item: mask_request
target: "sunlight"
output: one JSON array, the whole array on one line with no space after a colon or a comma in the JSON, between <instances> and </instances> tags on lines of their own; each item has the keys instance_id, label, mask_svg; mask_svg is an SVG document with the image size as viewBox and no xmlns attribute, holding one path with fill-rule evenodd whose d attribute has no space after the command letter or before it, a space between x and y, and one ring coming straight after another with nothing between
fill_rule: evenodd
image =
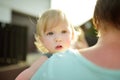
<instances>
[{"instance_id":1,"label":"sunlight","mask_svg":"<svg viewBox=\"0 0 120 80\"><path fill-rule=\"evenodd\" d=\"M96 0L51 0L51 8L56 9L62 9L68 16L71 21L74 25L81 25L87 21L92 18L95 4L96 2Z\"/></svg>"}]
</instances>

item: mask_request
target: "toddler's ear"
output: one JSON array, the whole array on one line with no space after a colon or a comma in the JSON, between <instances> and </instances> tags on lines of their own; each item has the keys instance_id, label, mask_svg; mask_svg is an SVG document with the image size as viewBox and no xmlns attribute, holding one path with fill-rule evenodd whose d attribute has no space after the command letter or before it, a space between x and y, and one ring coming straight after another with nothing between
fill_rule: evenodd
<instances>
[{"instance_id":1,"label":"toddler's ear","mask_svg":"<svg viewBox=\"0 0 120 80\"><path fill-rule=\"evenodd\" d=\"M42 42L42 38L40 36L36 35L35 34L35 39L36 41L34 43L39 51L43 53L48 53L49 52L44 46Z\"/></svg>"}]
</instances>

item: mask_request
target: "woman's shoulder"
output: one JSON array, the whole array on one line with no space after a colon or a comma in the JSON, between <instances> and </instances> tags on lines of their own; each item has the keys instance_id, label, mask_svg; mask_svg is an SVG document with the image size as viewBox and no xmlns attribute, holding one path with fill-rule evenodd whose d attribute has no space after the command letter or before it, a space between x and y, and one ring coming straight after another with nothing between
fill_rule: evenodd
<instances>
[{"instance_id":1,"label":"woman's shoulder","mask_svg":"<svg viewBox=\"0 0 120 80\"><path fill-rule=\"evenodd\" d=\"M99 49L97 49L97 48L93 46L94 47L82 48L84 49L79 49L79 54L80 52L83 56L87 57L85 56L97 55L99 53Z\"/></svg>"},{"instance_id":2,"label":"woman's shoulder","mask_svg":"<svg viewBox=\"0 0 120 80\"><path fill-rule=\"evenodd\" d=\"M92 62L96 62L93 60L99 60L96 58L100 57L97 55L100 55L98 54L102 52L96 51L98 50L93 47L89 47L91 48L87 48L81 49L79 50L79 54L83 56L81 57L83 57L88 60Z\"/></svg>"}]
</instances>

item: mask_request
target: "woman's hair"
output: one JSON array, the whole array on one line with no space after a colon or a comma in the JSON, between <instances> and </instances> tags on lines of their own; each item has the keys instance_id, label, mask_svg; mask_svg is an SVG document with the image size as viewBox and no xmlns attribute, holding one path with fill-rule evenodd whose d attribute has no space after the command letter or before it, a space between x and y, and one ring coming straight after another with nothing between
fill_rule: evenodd
<instances>
[{"instance_id":1,"label":"woman's hair","mask_svg":"<svg viewBox=\"0 0 120 80\"><path fill-rule=\"evenodd\" d=\"M94 12L93 18L93 22L96 24L106 23L109 24L109 23L113 25L115 25L113 26L117 29L120 29L120 0L97 0L97 1ZM103 29L107 28L109 26L102 26Z\"/></svg>"},{"instance_id":2,"label":"woman's hair","mask_svg":"<svg viewBox=\"0 0 120 80\"><path fill-rule=\"evenodd\" d=\"M49 52L43 45L41 41L40 42L40 38L46 31L46 30L50 29L56 26L60 23L64 23L63 22L67 24L68 24L69 27L70 25L73 31L73 35L74 33L74 29L70 23L70 22L65 14L65 12L64 14L61 10L55 9L50 9L46 11L39 17L39 18L37 22L36 30L35 39L35 41L36 39L35 44L39 51L43 52L44 53Z\"/></svg>"}]
</instances>

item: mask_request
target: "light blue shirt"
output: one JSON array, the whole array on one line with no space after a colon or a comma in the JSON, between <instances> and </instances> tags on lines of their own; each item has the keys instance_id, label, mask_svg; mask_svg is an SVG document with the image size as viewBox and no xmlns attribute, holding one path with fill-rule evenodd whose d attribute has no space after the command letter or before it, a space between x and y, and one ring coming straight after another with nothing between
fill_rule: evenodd
<instances>
[{"instance_id":1,"label":"light blue shirt","mask_svg":"<svg viewBox=\"0 0 120 80\"><path fill-rule=\"evenodd\" d=\"M112 70L100 67L96 65L89 61L85 58L76 50L71 50L69 49L64 52L58 53L55 54L44 63L33 76L31 80L120 80L120 70Z\"/></svg>"}]
</instances>

